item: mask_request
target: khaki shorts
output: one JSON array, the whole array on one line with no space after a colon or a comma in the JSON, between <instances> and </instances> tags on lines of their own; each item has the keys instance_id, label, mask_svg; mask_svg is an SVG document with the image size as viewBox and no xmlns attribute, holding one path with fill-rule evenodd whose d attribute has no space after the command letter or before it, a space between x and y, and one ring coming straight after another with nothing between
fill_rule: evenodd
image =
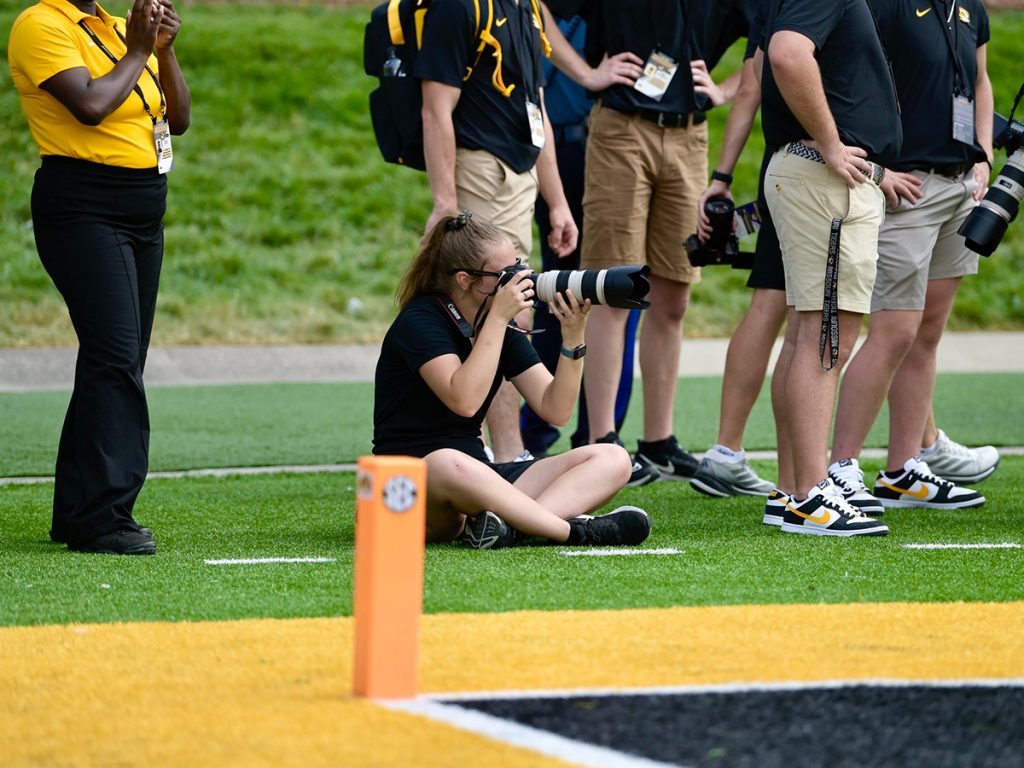
<instances>
[{"instance_id":1,"label":"khaki shorts","mask_svg":"<svg viewBox=\"0 0 1024 768\"><path fill-rule=\"evenodd\" d=\"M635 115L627 115L604 107L598 102L591 111L585 165L584 213L581 267L590 268L648 264L653 275L685 283L700 282L700 270L690 264L683 245L685 239L696 232L698 199L707 186L707 123L677 128L662 128Z\"/></svg>"},{"instance_id":2,"label":"khaki shorts","mask_svg":"<svg viewBox=\"0 0 1024 768\"><path fill-rule=\"evenodd\" d=\"M842 218L838 281L838 305L841 310L863 314L869 313L876 272L878 232L884 213L884 197L877 185L867 180L852 189L825 165L789 152L784 148L774 154L769 164L765 181L765 196L779 236L784 265L787 303L798 311L819 311L823 308L824 285L831 225L833 218Z\"/></svg>"},{"instance_id":3,"label":"khaki shorts","mask_svg":"<svg viewBox=\"0 0 1024 768\"><path fill-rule=\"evenodd\" d=\"M971 195L978 186L972 170L959 177L951 178L924 171L913 172L922 182L921 190L923 197L913 206L903 200L898 208L887 212L879 233L878 248L878 273L872 298L871 311L890 310L924 311L928 280L960 277L978 272L979 255L967 248L963 237L957 234L957 230L976 205Z\"/></svg>"},{"instance_id":4,"label":"khaki shorts","mask_svg":"<svg viewBox=\"0 0 1024 768\"><path fill-rule=\"evenodd\" d=\"M533 243L533 216L538 187L536 169L519 174L498 158L487 151L458 148L456 153L455 176L457 203L460 210L471 210L474 215L498 228L510 238L518 256L524 264L528 263Z\"/></svg>"}]
</instances>

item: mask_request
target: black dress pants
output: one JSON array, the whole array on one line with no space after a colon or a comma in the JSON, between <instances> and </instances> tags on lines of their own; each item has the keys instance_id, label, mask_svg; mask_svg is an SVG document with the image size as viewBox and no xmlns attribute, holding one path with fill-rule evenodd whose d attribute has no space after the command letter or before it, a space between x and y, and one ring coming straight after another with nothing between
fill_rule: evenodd
<instances>
[{"instance_id":1,"label":"black dress pants","mask_svg":"<svg viewBox=\"0 0 1024 768\"><path fill-rule=\"evenodd\" d=\"M139 530L131 514L147 474L150 426L142 376L153 323L163 251L163 217L166 199L166 178L151 170L125 169L66 158L46 157L36 175L32 195L34 233L40 260L63 297L79 341L74 388L64 422L57 455L51 539L74 545L120 529Z\"/></svg>"}]
</instances>

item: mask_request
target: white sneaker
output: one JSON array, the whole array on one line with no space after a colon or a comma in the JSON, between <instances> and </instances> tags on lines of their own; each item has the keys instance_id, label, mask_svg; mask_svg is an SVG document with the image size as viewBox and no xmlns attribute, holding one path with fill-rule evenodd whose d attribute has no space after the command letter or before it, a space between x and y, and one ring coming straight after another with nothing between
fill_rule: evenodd
<instances>
[{"instance_id":1,"label":"white sneaker","mask_svg":"<svg viewBox=\"0 0 1024 768\"><path fill-rule=\"evenodd\" d=\"M513 463L518 463L532 461L536 459L529 450L525 450L513 459Z\"/></svg>"},{"instance_id":2,"label":"white sneaker","mask_svg":"<svg viewBox=\"0 0 1024 768\"><path fill-rule=\"evenodd\" d=\"M885 507L949 509L961 509L979 507L985 504L986 498L976 491L958 486L934 474L926 463L914 457L905 461L904 470L894 478L885 473L879 473L873 493Z\"/></svg>"},{"instance_id":3,"label":"white sneaker","mask_svg":"<svg viewBox=\"0 0 1024 768\"><path fill-rule=\"evenodd\" d=\"M880 515L884 513L884 507L878 499L870 493L864 482L864 476L857 459L844 459L832 464L828 469L828 475L841 490L845 501L865 515Z\"/></svg>"},{"instance_id":4,"label":"white sneaker","mask_svg":"<svg viewBox=\"0 0 1024 768\"><path fill-rule=\"evenodd\" d=\"M783 513L787 504L790 500L787 494L778 489L772 489L767 498L762 519L763 524L777 526L781 526L783 522Z\"/></svg>"},{"instance_id":5,"label":"white sneaker","mask_svg":"<svg viewBox=\"0 0 1024 768\"><path fill-rule=\"evenodd\" d=\"M889 533L888 527L883 523L862 514L844 500L842 490L827 478L813 488L807 498L802 503L790 498L787 502L783 511L783 521L781 527L783 532L825 536L848 537L865 535L870 536L883 536Z\"/></svg>"},{"instance_id":6,"label":"white sneaker","mask_svg":"<svg viewBox=\"0 0 1024 768\"><path fill-rule=\"evenodd\" d=\"M1000 456L996 448L990 445L972 449L953 441L940 429L936 443L930 448L922 451L920 458L926 462L932 473L957 485L978 483L994 473L1000 461Z\"/></svg>"}]
</instances>

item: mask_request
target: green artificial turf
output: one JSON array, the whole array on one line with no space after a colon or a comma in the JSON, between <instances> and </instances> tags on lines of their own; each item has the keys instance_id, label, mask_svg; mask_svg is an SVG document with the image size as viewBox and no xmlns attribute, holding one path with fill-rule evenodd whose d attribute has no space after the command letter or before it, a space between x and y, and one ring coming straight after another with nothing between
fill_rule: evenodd
<instances>
[{"instance_id":1,"label":"green artificial turf","mask_svg":"<svg viewBox=\"0 0 1024 768\"><path fill-rule=\"evenodd\" d=\"M475 552L450 543L427 548L424 610L430 612L589 609L701 605L886 601L1003 601L1024 599L1024 549L907 551L905 543L1024 543L1024 458L1007 457L995 475L980 486L990 501L980 510L957 512L898 510L885 515L893 531L889 537L840 540L786 534L760 523L763 500L751 498L717 500L703 497L683 483L664 482L637 489L624 489L612 504L636 504L649 510L655 531L643 548L678 548L682 555L566 558L559 547L526 547L494 552ZM48 540L50 484L0 487L0 625L94 622L333 616L351 614L354 517L353 473L326 474L150 480L136 506L137 519L154 528L160 550L155 557L118 557L72 553ZM216 566L203 564L206 558L335 557L337 562ZM775 465L759 461L756 468L770 477Z\"/></svg>"},{"instance_id":2,"label":"green artificial turf","mask_svg":"<svg viewBox=\"0 0 1024 768\"><path fill-rule=\"evenodd\" d=\"M150 389L152 471L216 467L345 463L371 452L373 393L371 383L307 384L303 383ZM938 422L956 440L969 444L1024 445L1024 374L940 374L935 399ZM0 445L0 477L51 475L68 394L63 391L0 393L0 423L5 433ZM703 451L716 441L721 385L720 377L680 378L676 401L676 432L681 442L695 451ZM748 449L774 449L775 438L768 391L766 386L750 419L745 442ZM632 450L642 428L642 393L638 380L622 436ZM886 411L868 439L869 447L886 444ZM555 446L557 452L568 448L569 427Z\"/></svg>"}]
</instances>

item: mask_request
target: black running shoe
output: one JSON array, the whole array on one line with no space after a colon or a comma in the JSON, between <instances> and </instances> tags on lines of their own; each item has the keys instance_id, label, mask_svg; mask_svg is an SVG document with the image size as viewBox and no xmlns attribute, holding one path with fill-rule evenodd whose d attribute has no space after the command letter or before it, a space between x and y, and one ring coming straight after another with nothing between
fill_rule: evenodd
<instances>
[{"instance_id":1,"label":"black running shoe","mask_svg":"<svg viewBox=\"0 0 1024 768\"><path fill-rule=\"evenodd\" d=\"M92 540L68 546L69 550L82 552L106 554L135 555L152 555L156 553L156 544L152 536L145 535L140 531L126 529L102 535Z\"/></svg>"},{"instance_id":2,"label":"black running shoe","mask_svg":"<svg viewBox=\"0 0 1024 768\"><path fill-rule=\"evenodd\" d=\"M478 515L467 518L465 528L459 539L467 547L479 550L505 548L518 545L523 540L520 532L510 527L496 515L488 510Z\"/></svg>"},{"instance_id":3,"label":"black running shoe","mask_svg":"<svg viewBox=\"0 0 1024 768\"><path fill-rule=\"evenodd\" d=\"M625 484L626 487L636 487L644 485L659 479L657 471L641 463L635 457L633 460L630 479ZM623 447L624 446L617 433L613 431L595 441L597 443L613 443Z\"/></svg>"},{"instance_id":4,"label":"black running shoe","mask_svg":"<svg viewBox=\"0 0 1024 768\"><path fill-rule=\"evenodd\" d=\"M574 518L569 521L571 529L569 544L580 545L634 545L642 543L649 537L651 530L650 520L646 512L638 507L630 506L622 506L608 514L587 519Z\"/></svg>"},{"instance_id":5,"label":"black running shoe","mask_svg":"<svg viewBox=\"0 0 1024 768\"><path fill-rule=\"evenodd\" d=\"M680 446L675 436L671 435L666 440L653 443L638 441L638 450L635 457L635 461L657 472L659 479L670 480L688 480L695 475L700 465L697 458Z\"/></svg>"}]
</instances>

